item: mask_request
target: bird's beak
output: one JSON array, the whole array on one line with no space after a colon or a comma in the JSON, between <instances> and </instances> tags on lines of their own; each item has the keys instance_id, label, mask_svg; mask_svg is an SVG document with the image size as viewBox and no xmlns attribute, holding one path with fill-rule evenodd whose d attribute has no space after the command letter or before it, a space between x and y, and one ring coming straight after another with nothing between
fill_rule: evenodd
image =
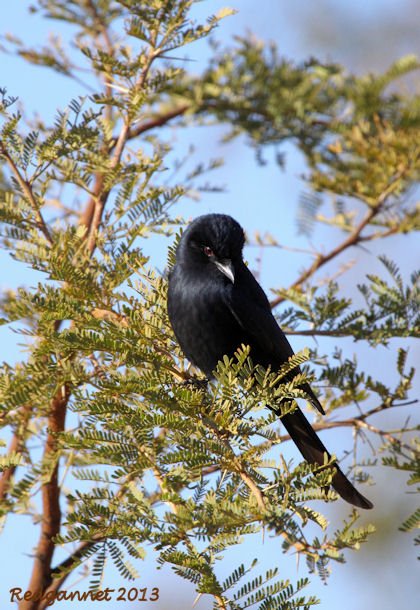
<instances>
[{"instance_id":1,"label":"bird's beak","mask_svg":"<svg viewBox=\"0 0 420 610\"><path fill-rule=\"evenodd\" d=\"M219 269L233 284L235 279L234 272L234 268L232 263L231 260L227 259L226 259L219 260L215 260L214 262L218 269Z\"/></svg>"}]
</instances>

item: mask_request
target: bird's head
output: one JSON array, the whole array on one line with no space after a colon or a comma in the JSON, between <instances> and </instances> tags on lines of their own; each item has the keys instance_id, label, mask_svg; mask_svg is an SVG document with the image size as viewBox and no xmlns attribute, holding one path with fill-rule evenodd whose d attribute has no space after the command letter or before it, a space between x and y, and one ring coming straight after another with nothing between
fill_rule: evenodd
<instances>
[{"instance_id":1,"label":"bird's head","mask_svg":"<svg viewBox=\"0 0 420 610\"><path fill-rule=\"evenodd\" d=\"M235 278L235 263L242 261L242 251L245 239L243 229L232 217L222 214L207 214L199 217L192 222L182 236L177 252L177 262L192 267L215 268L225 276L233 283Z\"/></svg>"}]
</instances>

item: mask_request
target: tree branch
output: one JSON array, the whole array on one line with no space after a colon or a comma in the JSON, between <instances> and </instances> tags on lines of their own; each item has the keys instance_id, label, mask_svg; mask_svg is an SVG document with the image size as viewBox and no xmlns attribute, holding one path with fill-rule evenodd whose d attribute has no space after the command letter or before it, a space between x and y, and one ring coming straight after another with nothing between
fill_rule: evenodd
<instances>
[{"instance_id":1,"label":"tree branch","mask_svg":"<svg viewBox=\"0 0 420 610\"><path fill-rule=\"evenodd\" d=\"M0 504L4 502L7 497L7 493L9 488L11 478L13 477L17 467L16 465L5 469L2 473L0 480ZM21 446L21 439L17 432L15 432L9 445L8 454L13 453L18 453Z\"/></svg>"},{"instance_id":2,"label":"tree branch","mask_svg":"<svg viewBox=\"0 0 420 610\"><path fill-rule=\"evenodd\" d=\"M23 450L25 433L30 416L32 412L32 408L31 405L25 405L22 407L23 413L22 419L19 423L14 433L8 449L9 454L13 452L19 453ZM15 473L18 466L12 466L4 470L0 479L0 504L6 500L11 480Z\"/></svg>"},{"instance_id":3,"label":"tree branch","mask_svg":"<svg viewBox=\"0 0 420 610\"><path fill-rule=\"evenodd\" d=\"M291 285L288 289L292 288L296 289L301 287L303 283L313 275L317 270L349 248L356 245L363 240L361 233L371 221L381 210L383 205L391 194L395 191L407 168L403 168L397 172L390 182L387 187L378 197L376 204L370 208L362 220L353 230L344 241L326 254L318 254L314 262L305 270L301 274ZM277 306L286 300L286 296L279 296L272 300L270 304L272 308Z\"/></svg>"},{"instance_id":4,"label":"tree branch","mask_svg":"<svg viewBox=\"0 0 420 610\"><path fill-rule=\"evenodd\" d=\"M59 465L58 444L58 435L64 431L65 425L66 408L70 395L70 387L65 384L60 386L52 400L48 421L48 430L43 457L43 462L48 469L48 463L55 459L55 465L49 480L42 485L42 511L41 534L35 553L33 569L28 588L33 592L44 592L50 585L52 580L51 569L51 563L55 547L54 538L59 534L61 524L60 491L58 480ZM21 601L19 605L20 610L38 610L39 602L35 599Z\"/></svg>"},{"instance_id":5,"label":"tree branch","mask_svg":"<svg viewBox=\"0 0 420 610\"><path fill-rule=\"evenodd\" d=\"M36 223L37 228L42 232L47 241L51 244L53 240L48 227L45 222L34 195L31 185L28 181L24 179L13 159L7 150L3 142L0 139L0 156L4 157L8 165L20 187L24 196L27 198L30 203L35 215Z\"/></svg>"},{"instance_id":6,"label":"tree branch","mask_svg":"<svg viewBox=\"0 0 420 610\"><path fill-rule=\"evenodd\" d=\"M380 429L366 422L367 419L373 415L392 408L408 406L417 403L418 399L416 399L399 404L388 405L384 403L376 407L371 409L356 417L340 420L334 420L312 423L312 427L315 431L319 431L343 427L365 428L378 435L388 439L393 443L397 443L401 446L411 451L412 448L398 439L389 432ZM281 443L292 439L288 434L287 434L278 437L276 442Z\"/></svg>"},{"instance_id":7,"label":"tree branch","mask_svg":"<svg viewBox=\"0 0 420 610\"><path fill-rule=\"evenodd\" d=\"M53 595L59 591L66 580L73 570L80 564L80 560L83 556L83 554L97 542L100 542L100 539L93 541L83 541L72 554L52 570L52 580L50 585L47 589L43 591L44 599L40 600L35 610L45 610L49 604L49 600ZM59 577L54 577L54 573L59 574L60 572L64 572Z\"/></svg>"},{"instance_id":8,"label":"tree branch","mask_svg":"<svg viewBox=\"0 0 420 610\"><path fill-rule=\"evenodd\" d=\"M49 587L44 593L51 595L59 590L73 570L79 566L86 552L96 544L104 541L107 538L104 536L96 536L89 540L85 540L81 542L74 552L70 554L67 558L54 567L51 571L52 581ZM150 502L151 506L161 501L161 495L159 492L155 492L155 494L151 494L148 498ZM117 495L120 501L126 491L126 484L120 488L120 489ZM39 603L37 610L44 610L48 605L47 600L44 600Z\"/></svg>"},{"instance_id":9,"label":"tree branch","mask_svg":"<svg viewBox=\"0 0 420 610\"><path fill-rule=\"evenodd\" d=\"M340 330L341 329L331 330L323 330L311 329L293 330L289 329L285 330L283 328L285 335L298 336L310 336L317 337L315 336L338 337L355 337L354 332L351 328ZM415 326L414 328L408 328L408 334L402 334L400 329L393 329L395 330L394 334L390 334L391 329L387 328L387 337L418 337ZM364 340L368 340L368 337L363 337Z\"/></svg>"},{"instance_id":10,"label":"tree branch","mask_svg":"<svg viewBox=\"0 0 420 610\"><path fill-rule=\"evenodd\" d=\"M103 176L97 175L96 182L95 195L88 201L86 213L82 216L82 222L84 225L86 220L88 221L87 246L88 253L92 255L95 249L96 245L97 234L101 223L104 209L110 193L110 189L102 190L104 181ZM111 153L113 149L113 154L110 163L110 170L115 169L120 162L124 148L128 139L130 128L128 121L125 121L117 138L114 145L109 150ZM143 88L152 64L158 53L154 48L151 48L145 65L135 86L139 91Z\"/></svg>"},{"instance_id":11,"label":"tree branch","mask_svg":"<svg viewBox=\"0 0 420 610\"><path fill-rule=\"evenodd\" d=\"M51 478L42 488L42 512L43 516L40 539L36 551L33 569L28 589L34 592L57 591L64 582L72 568L76 566L84 551L96 542L96 540L82 542L76 551L52 571L51 562L54 551L54 538L59 534L61 522L60 495L58 480L58 472L59 464L57 459ZM104 178L102 174L96 174L94 193L87 203L85 210L80 220L80 224L87 226L87 250L91 256L96 248L96 239L110 190L103 190ZM70 393L68 386L63 386L53 399L48 424L49 430L44 450L44 463L52 458L58 449L57 442L57 435L64 430L66 409ZM125 145L128 139L130 128L126 121L122 126L119 136L108 152L113 152L110 164L110 169L115 169L120 162ZM48 603L37 600L25 600L20 605L20 610L42 610ZM152 49L136 87L143 88L151 65L156 55ZM66 573L54 579L54 573L64 569Z\"/></svg>"},{"instance_id":12,"label":"tree branch","mask_svg":"<svg viewBox=\"0 0 420 610\"><path fill-rule=\"evenodd\" d=\"M184 104L171 110L165 113L159 115L140 124L136 127L131 127L129 130L127 139L131 140L146 132L151 130L157 127L160 127L164 125L174 118L181 116L186 113L191 106L190 104ZM115 139L112 144L112 147L115 146Z\"/></svg>"}]
</instances>

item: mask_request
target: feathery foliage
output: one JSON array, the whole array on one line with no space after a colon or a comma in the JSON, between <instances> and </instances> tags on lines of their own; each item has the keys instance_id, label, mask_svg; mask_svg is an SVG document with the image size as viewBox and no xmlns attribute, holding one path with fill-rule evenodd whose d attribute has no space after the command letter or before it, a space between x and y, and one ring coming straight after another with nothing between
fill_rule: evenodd
<instances>
[{"instance_id":1,"label":"feathery foliage","mask_svg":"<svg viewBox=\"0 0 420 610\"><path fill-rule=\"evenodd\" d=\"M280 56L275 46L240 38L228 49L215 48L214 57L200 74L189 73L172 53L214 32L220 20L233 13L227 9L199 24L192 19L194 0L72 0L37 0L32 11L73 26L75 52L56 39L38 50L10 37L9 48L34 66L41 65L78 82L80 70L88 70L92 94L72 99L51 124L28 125L16 105L15 93L1 89L0 159L3 165L0 193L1 246L19 263L37 271L38 284L7 291L1 296L1 324L12 324L28 345L22 361L3 363L0 370L0 419L11 448L1 456L1 514L29 514L41 532L29 588L56 592L75 568L90 565L90 587L102 588L107 561L114 564L122 578L136 580L139 566L153 549L159 565L169 564L178 576L191 582L198 593L213 595L214 608L274 610L312 607L318 600L301 592L310 582L304 577L294 584L279 576L277 567L263 571L249 558L227 574L222 560L227 551L264 532L282 539L282 550L305 557L309 571L327 580L333 562L344 562L346 551L359 549L374 527L356 527L357 512L332 532L319 500L336 501L334 491L324 492L332 478L332 468L288 463L279 453L285 440L278 417L264 407L276 405L284 414L307 396L300 386L315 373L307 363L310 355L320 380L328 384L322 400L328 414L332 410L339 419L316 421L317 428L352 427L355 448L368 437L381 437L384 464L411 473L409 484L418 483L418 448L404 439L417 428L402 421L398 432L384 432L371 424L371 415L408 403L414 371L407 365L406 339L419 336L418 271L405 280L396 263L383 255L384 275L360 275L361 305L355 305L335 280L323 286L315 276L321 267L351 247L417 230L420 220L410 194L419 178L420 108L418 97L389 92L389 85L420 66L414 57L403 58L378 76L349 76L341 66L312 59L298 65ZM164 128L172 121L180 128L210 120L229 126L228 139L244 134L259 158L272 145L282 163L281 144L292 140L305 157L309 174L299 213L299 228L308 235L322 222L335 229L344 240L326 253L319 253L290 287L276 287L273 308L287 300L290 305L277 315L281 324L293 334L353 338L374 347L403 338L395 363L397 381L375 379L338 348L327 361L319 352L300 351L279 371L266 371L250 362L247 345L219 364L216 383L210 385L186 365L169 325L166 310L166 278L146 256L146 240L166 239L170 266L175 258L172 238L183 224L175 208L181 199L215 187L198 182L220 163L199 164L182 178L182 163L176 164ZM374 478L363 471L355 453L352 471L359 483ZM339 408L355 403L365 408L344 419ZM56 546L66 550L69 558L55 565L51 559ZM410 532L418 523L418 511L400 526ZM304 371L291 382L285 375L299 363ZM43 601L24 601L23 610L42 609ZM280 247L274 237L258 238L261 246ZM324 211L332 200L332 216ZM176 167L169 180L167 167Z\"/></svg>"}]
</instances>

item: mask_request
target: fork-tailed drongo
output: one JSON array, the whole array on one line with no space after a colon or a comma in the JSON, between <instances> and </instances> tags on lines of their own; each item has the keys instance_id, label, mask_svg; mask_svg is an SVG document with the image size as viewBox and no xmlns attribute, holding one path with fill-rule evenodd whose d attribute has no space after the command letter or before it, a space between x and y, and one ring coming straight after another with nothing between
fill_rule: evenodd
<instances>
[{"instance_id":1,"label":"fork-tailed drongo","mask_svg":"<svg viewBox=\"0 0 420 610\"><path fill-rule=\"evenodd\" d=\"M290 344L274 318L266 295L243 261L244 232L240 225L230 216L221 214L210 214L199 217L192 222L182 236L176 254L176 263L170 274L168 296L168 313L176 337L187 358L210 378L214 377L214 369L225 354L231 357L242 344L249 345L252 362L276 370L294 353ZM303 456L309 463L323 465L325 454L330 455L301 410L297 409L281 418L285 428ZM336 464L331 485L345 501L365 509L371 509L373 504L359 493ZM323 413L322 407L309 385L303 386L313 406Z\"/></svg>"}]
</instances>

